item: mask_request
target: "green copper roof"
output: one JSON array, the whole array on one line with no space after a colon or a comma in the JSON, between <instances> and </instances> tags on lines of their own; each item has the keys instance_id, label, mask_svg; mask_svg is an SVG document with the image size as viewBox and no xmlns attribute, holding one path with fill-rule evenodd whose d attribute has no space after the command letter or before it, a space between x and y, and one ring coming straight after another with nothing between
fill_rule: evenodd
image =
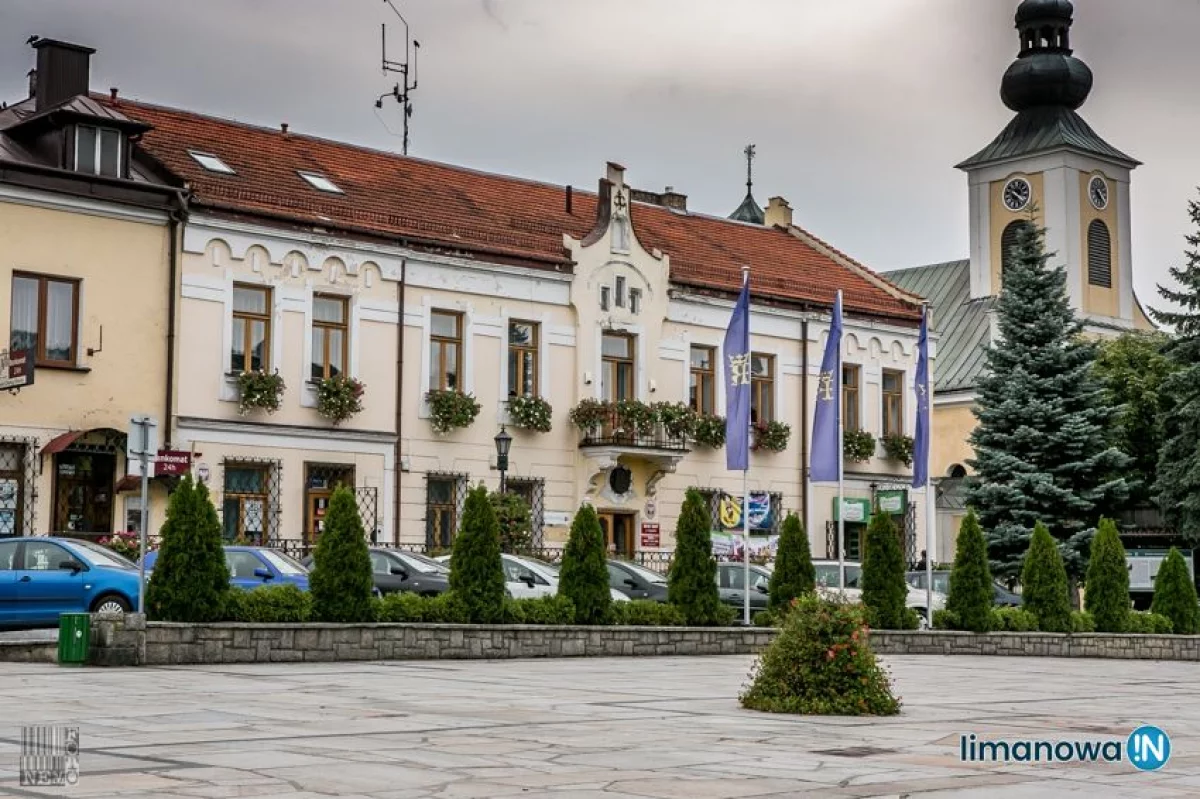
<instances>
[{"instance_id":1,"label":"green copper roof","mask_svg":"<svg viewBox=\"0 0 1200 799\"><path fill-rule=\"evenodd\" d=\"M748 192L745 198L736 210L730 215L729 219L737 221L745 222L762 225L765 221L765 215L763 210L754 199L751 193Z\"/></svg>"},{"instance_id":2,"label":"green copper roof","mask_svg":"<svg viewBox=\"0 0 1200 799\"><path fill-rule=\"evenodd\" d=\"M1103 140L1075 111L1063 106L1039 106L1019 112L1003 131L983 150L957 165L962 170L990 163L1061 149L1069 149L1109 159L1134 167L1140 163Z\"/></svg>"},{"instance_id":3,"label":"green copper roof","mask_svg":"<svg viewBox=\"0 0 1200 799\"><path fill-rule=\"evenodd\" d=\"M884 277L902 289L927 299L931 304L933 329L939 334L934 372L935 394L974 389L986 366L985 349L990 341L989 313L994 306L994 297L971 300L970 283L970 261L963 260L883 273Z\"/></svg>"}]
</instances>

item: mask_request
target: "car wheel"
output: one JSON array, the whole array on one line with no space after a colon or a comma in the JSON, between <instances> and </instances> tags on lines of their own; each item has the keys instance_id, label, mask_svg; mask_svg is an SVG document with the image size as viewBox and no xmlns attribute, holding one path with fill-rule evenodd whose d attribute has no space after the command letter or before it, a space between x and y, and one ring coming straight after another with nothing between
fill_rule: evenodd
<instances>
[{"instance_id":1,"label":"car wheel","mask_svg":"<svg viewBox=\"0 0 1200 799\"><path fill-rule=\"evenodd\" d=\"M129 602L120 596L112 594L108 594L100 597L94 602L91 611L95 613L128 613L131 608Z\"/></svg>"}]
</instances>

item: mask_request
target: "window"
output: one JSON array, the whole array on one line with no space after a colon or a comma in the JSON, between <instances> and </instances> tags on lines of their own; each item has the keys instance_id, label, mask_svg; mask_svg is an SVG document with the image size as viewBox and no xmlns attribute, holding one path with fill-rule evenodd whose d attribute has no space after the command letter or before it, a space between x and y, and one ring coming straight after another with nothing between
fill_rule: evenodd
<instances>
[{"instance_id":1,"label":"window","mask_svg":"<svg viewBox=\"0 0 1200 799\"><path fill-rule=\"evenodd\" d=\"M313 380L320 380L344 374L348 355L348 303L345 297L314 294L313 305L312 351L311 376Z\"/></svg>"},{"instance_id":2,"label":"window","mask_svg":"<svg viewBox=\"0 0 1200 799\"><path fill-rule=\"evenodd\" d=\"M899 436L904 434L904 406L903 395L904 373L899 371L889 370L883 370L882 377L882 437Z\"/></svg>"},{"instance_id":3,"label":"window","mask_svg":"<svg viewBox=\"0 0 1200 799\"><path fill-rule=\"evenodd\" d=\"M232 175L237 173L234 170L218 157L214 155L200 152L188 151L188 154L206 170L212 172Z\"/></svg>"},{"instance_id":4,"label":"window","mask_svg":"<svg viewBox=\"0 0 1200 799\"><path fill-rule=\"evenodd\" d=\"M353 490L355 486L355 470L354 465L306 463L305 468L304 528L303 539L306 543L314 544L323 531L325 518L333 492L337 487L345 487ZM375 530L369 527L365 530L368 536L374 536Z\"/></svg>"},{"instance_id":5,"label":"window","mask_svg":"<svg viewBox=\"0 0 1200 799\"><path fill-rule=\"evenodd\" d=\"M690 371L689 404L692 409L703 414L715 414L715 390L716 380L715 365L716 351L714 347L692 345L690 352Z\"/></svg>"},{"instance_id":6,"label":"window","mask_svg":"<svg viewBox=\"0 0 1200 799\"><path fill-rule=\"evenodd\" d=\"M268 495L268 469L267 465L228 463L224 468L223 536L226 541L241 539L258 543L265 542Z\"/></svg>"},{"instance_id":7,"label":"window","mask_svg":"<svg viewBox=\"0 0 1200 799\"><path fill-rule=\"evenodd\" d=\"M538 396L538 369L539 327L536 323L514 320L510 320L508 328L508 395L529 397Z\"/></svg>"},{"instance_id":8,"label":"window","mask_svg":"<svg viewBox=\"0 0 1200 799\"><path fill-rule=\"evenodd\" d=\"M101 128L80 125L76 129L76 146L75 157L76 171L84 173L116 177L122 177L122 134L115 129Z\"/></svg>"},{"instance_id":9,"label":"window","mask_svg":"<svg viewBox=\"0 0 1200 799\"><path fill-rule=\"evenodd\" d=\"M640 314L642 294L641 290L636 288L631 288L629 292L629 300L630 310L632 314Z\"/></svg>"},{"instance_id":10,"label":"window","mask_svg":"<svg viewBox=\"0 0 1200 799\"><path fill-rule=\"evenodd\" d=\"M607 286L602 286L600 289L600 306L602 311L609 311L611 304L610 298L611 296L611 289Z\"/></svg>"},{"instance_id":11,"label":"window","mask_svg":"<svg viewBox=\"0 0 1200 799\"><path fill-rule=\"evenodd\" d=\"M602 400L613 401L635 399L635 367L634 352L635 340L632 335L621 333L604 333L602 339L602 355L601 388Z\"/></svg>"},{"instance_id":12,"label":"window","mask_svg":"<svg viewBox=\"0 0 1200 799\"><path fill-rule=\"evenodd\" d=\"M321 191L329 193L343 194L344 192L328 178L318 173L302 171L297 172L308 184Z\"/></svg>"},{"instance_id":13,"label":"window","mask_svg":"<svg viewBox=\"0 0 1200 799\"><path fill-rule=\"evenodd\" d=\"M774 356L757 353L751 353L751 418L753 423L765 424L774 421L774 398L775 364Z\"/></svg>"},{"instance_id":14,"label":"window","mask_svg":"<svg viewBox=\"0 0 1200 799\"><path fill-rule=\"evenodd\" d=\"M842 408L844 430L856 431L861 430L860 398L860 381L861 371L859 365L843 365Z\"/></svg>"},{"instance_id":15,"label":"window","mask_svg":"<svg viewBox=\"0 0 1200 799\"><path fill-rule=\"evenodd\" d=\"M445 549L451 546L457 531L458 511L458 487L460 479L453 476L430 476L427 480L426 533L426 549Z\"/></svg>"},{"instance_id":16,"label":"window","mask_svg":"<svg viewBox=\"0 0 1200 799\"><path fill-rule=\"evenodd\" d=\"M233 320L231 358L231 369L236 373L256 371L266 371L270 370L271 288L242 285L235 285L233 293Z\"/></svg>"},{"instance_id":17,"label":"window","mask_svg":"<svg viewBox=\"0 0 1200 799\"><path fill-rule=\"evenodd\" d=\"M23 463L25 454L25 446L9 443L0 443L0 537L22 534L23 529L24 473Z\"/></svg>"},{"instance_id":18,"label":"window","mask_svg":"<svg viewBox=\"0 0 1200 799\"><path fill-rule=\"evenodd\" d=\"M507 483L507 491L522 498L530 508L531 516L531 543L534 548L540 548L544 542L544 532L545 480L537 478L508 478Z\"/></svg>"},{"instance_id":19,"label":"window","mask_svg":"<svg viewBox=\"0 0 1200 799\"><path fill-rule=\"evenodd\" d=\"M1030 227L1030 222L1023 220L1019 220L1010 223L1004 228L1001 239L1002 257L1001 255L1002 274L1010 268L1016 259L1016 249L1018 245L1018 237L1022 229Z\"/></svg>"},{"instance_id":20,"label":"window","mask_svg":"<svg viewBox=\"0 0 1200 799\"><path fill-rule=\"evenodd\" d=\"M77 354L79 281L75 280L17 273L13 278L10 348L14 350L25 350L33 352L36 366L75 366Z\"/></svg>"},{"instance_id":21,"label":"window","mask_svg":"<svg viewBox=\"0 0 1200 799\"><path fill-rule=\"evenodd\" d=\"M24 570L47 571L58 570L63 562L76 560L73 555L60 545L49 543L36 543L29 542L24 546Z\"/></svg>"},{"instance_id":22,"label":"window","mask_svg":"<svg viewBox=\"0 0 1200 799\"><path fill-rule=\"evenodd\" d=\"M1107 225L1102 220L1094 220L1089 224L1087 239L1088 249L1087 260L1089 285L1104 288L1112 288L1111 239Z\"/></svg>"},{"instance_id":23,"label":"window","mask_svg":"<svg viewBox=\"0 0 1200 799\"><path fill-rule=\"evenodd\" d=\"M15 560L16 553L19 542L13 541L8 542L0 542L0 571L6 571L15 570L16 565Z\"/></svg>"},{"instance_id":24,"label":"window","mask_svg":"<svg viewBox=\"0 0 1200 799\"><path fill-rule=\"evenodd\" d=\"M626 279L622 276L617 276L615 280L615 303L616 307L625 307L626 283Z\"/></svg>"},{"instance_id":25,"label":"window","mask_svg":"<svg viewBox=\"0 0 1200 799\"><path fill-rule=\"evenodd\" d=\"M430 390L460 390L459 372L461 367L462 341L462 317L460 313L445 311L432 311L431 316L431 349Z\"/></svg>"}]
</instances>

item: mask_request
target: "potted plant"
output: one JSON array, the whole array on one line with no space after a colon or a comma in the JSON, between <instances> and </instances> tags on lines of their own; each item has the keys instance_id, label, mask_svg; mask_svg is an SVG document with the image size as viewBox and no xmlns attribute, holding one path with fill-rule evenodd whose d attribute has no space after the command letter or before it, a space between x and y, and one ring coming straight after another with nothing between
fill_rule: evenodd
<instances>
[{"instance_id":1,"label":"potted plant","mask_svg":"<svg viewBox=\"0 0 1200 799\"><path fill-rule=\"evenodd\" d=\"M336 425L360 412L362 408L362 399L365 389L364 384L355 378L342 375L337 375L317 381L317 411Z\"/></svg>"},{"instance_id":2,"label":"potted plant","mask_svg":"<svg viewBox=\"0 0 1200 799\"><path fill-rule=\"evenodd\" d=\"M471 425L480 411L481 406L471 394L450 389L429 391L425 396L430 408L431 424L436 433L443 434Z\"/></svg>"},{"instance_id":3,"label":"potted plant","mask_svg":"<svg viewBox=\"0 0 1200 799\"><path fill-rule=\"evenodd\" d=\"M883 438L884 451L888 458L901 462L907 467L911 467L913 460L913 454L914 442L913 438L905 435L891 435Z\"/></svg>"},{"instance_id":4,"label":"potted plant","mask_svg":"<svg viewBox=\"0 0 1200 799\"><path fill-rule=\"evenodd\" d=\"M715 449L720 448L725 445L726 429L726 421L724 417L705 414L697 416L694 432L694 440L699 445Z\"/></svg>"},{"instance_id":5,"label":"potted plant","mask_svg":"<svg viewBox=\"0 0 1200 799\"><path fill-rule=\"evenodd\" d=\"M651 406L666 436L672 439L690 439L694 437L697 424L697 413L688 405L681 402L659 402Z\"/></svg>"},{"instance_id":6,"label":"potted plant","mask_svg":"<svg viewBox=\"0 0 1200 799\"><path fill-rule=\"evenodd\" d=\"M546 433L552 429L552 407L546 400L537 396L512 396L507 403L511 422L515 427Z\"/></svg>"},{"instance_id":7,"label":"potted plant","mask_svg":"<svg viewBox=\"0 0 1200 799\"><path fill-rule=\"evenodd\" d=\"M875 455L876 441L873 435L866 431L860 430L845 430L843 450L845 457L854 462L865 462Z\"/></svg>"},{"instance_id":8,"label":"potted plant","mask_svg":"<svg viewBox=\"0 0 1200 799\"><path fill-rule=\"evenodd\" d=\"M570 422L586 435L595 435L601 426L610 420L612 413L612 408L608 402L592 398L587 398L579 402L568 414Z\"/></svg>"},{"instance_id":9,"label":"potted plant","mask_svg":"<svg viewBox=\"0 0 1200 799\"><path fill-rule=\"evenodd\" d=\"M753 450L765 450L773 452L783 452L787 447L791 433L790 425L776 421L764 423L754 423L753 428Z\"/></svg>"},{"instance_id":10,"label":"potted plant","mask_svg":"<svg viewBox=\"0 0 1200 799\"><path fill-rule=\"evenodd\" d=\"M277 371L270 373L259 370L240 373L237 377L237 385L239 393L239 414L244 416L253 410L264 410L272 414L281 407L281 399L286 386L282 377Z\"/></svg>"},{"instance_id":11,"label":"potted plant","mask_svg":"<svg viewBox=\"0 0 1200 799\"><path fill-rule=\"evenodd\" d=\"M658 420L654 408L638 400L619 400L615 406L615 413L616 421L625 434L645 436L653 434Z\"/></svg>"}]
</instances>

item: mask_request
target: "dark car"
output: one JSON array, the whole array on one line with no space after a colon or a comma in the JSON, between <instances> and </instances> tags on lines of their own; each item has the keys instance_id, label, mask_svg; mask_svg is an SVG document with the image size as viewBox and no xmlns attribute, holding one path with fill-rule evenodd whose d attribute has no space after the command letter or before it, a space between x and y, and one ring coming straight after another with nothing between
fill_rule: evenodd
<instances>
[{"instance_id":1,"label":"dark car","mask_svg":"<svg viewBox=\"0 0 1200 799\"><path fill-rule=\"evenodd\" d=\"M645 567L626 561L611 559L607 561L610 587L634 600L648 600L663 603L668 602L668 590L666 576Z\"/></svg>"},{"instance_id":2,"label":"dark car","mask_svg":"<svg viewBox=\"0 0 1200 799\"><path fill-rule=\"evenodd\" d=\"M369 550L375 589L382 595L400 592L409 592L427 596L439 595L449 589L449 571L446 566L421 554L380 547L373 547ZM313 558L310 554L304 561L305 566L312 568Z\"/></svg>"},{"instance_id":3,"label":"dark car","mask_svg":"<svg viewBox=\"0 0 1200 799\"><path fill-rule=\"evenodd\" d=\"M741 563L725 562L718 564L717 577L721 602L739 609L744 608L744 597L746 593L745 565ZM750 574L750 609L752 614L767 608L771 573L761 566L751 564L749 568Z\"/></svg>"},{"instance_id":4,"label":"dark car","mask_svg":"<svg viewBox=\"0 0 1200 799\"><path fill-rule=\"evenodd\" d=\"M994 597L993 602L996 607L1018 607L1023 603L1020 595L1010 591L999 583L993 582ZM945 570L938 570L933 572L933 590L947 596L949 595L949 582L950 572ZM926 588L926 571L911 571L906 573L906 580L912 587L923 590Z\"/></svg>"}]
</instances>

